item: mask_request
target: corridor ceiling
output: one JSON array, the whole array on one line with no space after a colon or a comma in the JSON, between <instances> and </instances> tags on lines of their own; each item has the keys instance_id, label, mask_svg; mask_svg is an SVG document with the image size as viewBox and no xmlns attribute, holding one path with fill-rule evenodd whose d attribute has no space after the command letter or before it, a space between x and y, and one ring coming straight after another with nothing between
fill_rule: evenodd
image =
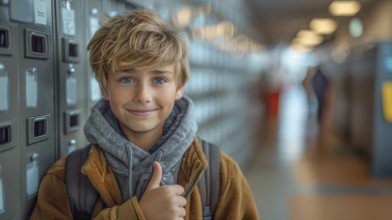
<instances>
[{"instance_id":1,"label":"corridor ceiling","mask_svg":"<svg viewBox=\"0 0 392 220\"><path fill-rule=\"evenodd\" d=\"M333 18L338 24L338 28L343 24L349 21L349 17L333 17L329 12L328 8L332 1L333 0L242 0L247 14L247 20L251 29L253 29L251 34L254 39L255 40L267 46L272 46L281 43L290 43L292 39L294 39L298 31L302 29L308 29L310 21L314 18ZM384 0L356 0L361 3L361 10L358 14L362 13L375 4Z\"/></svg>"}]
</instances>

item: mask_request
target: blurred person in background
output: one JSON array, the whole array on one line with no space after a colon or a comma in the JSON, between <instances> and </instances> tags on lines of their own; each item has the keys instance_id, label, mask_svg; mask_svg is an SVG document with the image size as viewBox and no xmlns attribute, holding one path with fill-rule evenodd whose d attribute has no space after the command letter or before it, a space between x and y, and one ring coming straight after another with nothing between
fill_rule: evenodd
<instances>
[{"instance_id":1,"label":"blurred person in background","mask_svg":"<svg viewBox=\"0 0 392 220\"><path fill-rule=\"evenodd\" d=\"M312 77L311 82L314 94L317 100L317 118L319 122L319 123L323 123L323 121L328 105L328 100L330 83L329 80L323 72L320 66L317 66L315 72Z\"/></svg>"},{"instance_id":2,"label":"blurred person in background","mask_svg":"<svg viewBox=\"0 0 392 220\"><path fill-rule=\"evenodd\" d=\"M304 78L302 81L302 85L305 91L306 96L307 100L307 105L308 115L309 117L313 117L315 113L317 106L317 101L313 90L312 79L316 71L316 70L313 66L309 66L307 70Z\"/></svg>"}]
</instances>

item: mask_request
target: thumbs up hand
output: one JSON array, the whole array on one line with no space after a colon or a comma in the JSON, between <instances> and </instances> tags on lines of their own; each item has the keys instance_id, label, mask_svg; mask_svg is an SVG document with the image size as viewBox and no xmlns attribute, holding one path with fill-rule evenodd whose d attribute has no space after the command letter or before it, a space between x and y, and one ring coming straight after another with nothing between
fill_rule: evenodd
<instances>
[{"instance_id":1,"label":"thumbs up hand","mask_svg":"<svg viewBox=\"0 0 392 220\"><path fill-rule=\"evenodd\" d=\"M160 182L162 177L162 169L160 164L156 160L153 164L154 168L153 174L139 203L144 215L147 220L165 220L180 219L184 219L186 213L185 211L186 199L182 195L184 191L183 187L179 185L172 185L160 186Z\"/></svg>"}]
</instances>

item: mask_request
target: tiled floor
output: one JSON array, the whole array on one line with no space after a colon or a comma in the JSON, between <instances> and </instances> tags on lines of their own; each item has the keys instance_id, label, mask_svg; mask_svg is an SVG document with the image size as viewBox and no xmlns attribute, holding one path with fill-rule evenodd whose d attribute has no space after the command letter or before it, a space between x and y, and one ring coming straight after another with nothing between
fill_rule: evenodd
<instances>
[{"instance_id":1,"label":"tiled floor","mask_svg":"<svg viewBox=\"0 0 392 220\"><path fill-rule=\"evenodd\" d=\"M392 179L376 179L370 176L369 164L358 156L327 132L321 132L315 119L309 118L306 108L306 100L302 87L293 87L281 96L280 114L278 120L265 120L259 131L262 135L257 153L250 165L244 171L255 196L261 220L392 220Z\"/></svg>"}]
</instances>

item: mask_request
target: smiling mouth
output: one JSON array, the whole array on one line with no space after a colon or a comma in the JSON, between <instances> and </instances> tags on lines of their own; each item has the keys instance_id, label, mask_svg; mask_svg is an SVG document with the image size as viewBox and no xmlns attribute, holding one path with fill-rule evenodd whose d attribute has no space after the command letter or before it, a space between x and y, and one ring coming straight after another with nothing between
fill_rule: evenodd
<instances>
[{"instance_id":1,"label":"smiling mouth","mask_svg":"<svg viewBox=\"0 0 392 220\"><path fill-rule=\"evenodd\" d=\"M133 115L141 117L144 117L152 115L156 110L157 109L154 109L150 110L128 110L128 112L129 112Z\"/></svg>"}]
</instances>

